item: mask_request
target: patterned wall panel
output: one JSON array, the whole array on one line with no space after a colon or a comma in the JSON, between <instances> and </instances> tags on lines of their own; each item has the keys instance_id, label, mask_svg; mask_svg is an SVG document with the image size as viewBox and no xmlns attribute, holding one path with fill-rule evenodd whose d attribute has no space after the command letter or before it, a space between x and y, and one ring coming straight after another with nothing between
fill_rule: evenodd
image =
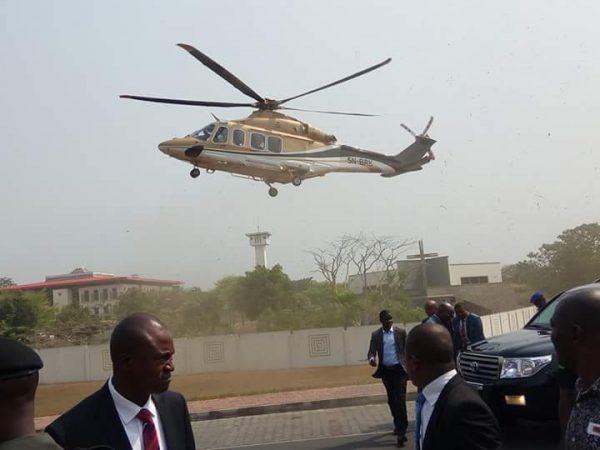
<instances>
[{"instance_id":1,"label":"patterned wall panel","mask_svg":"<svg viewBox=\"0 0 600 450\"><path fill-rule=\"evenodd\" d=\"M320 334L318 335L308 335L309 357L317 357L330 356L330 334Z\"/></svg>"},{"instance_id":2,"label":"patterned wall panel","mask_svg":"<svg viewBox=\"0 0 600 450\"><path fill-rule=\"evenodd\" d=\"M204 345L204 359L205 363L210 364L219 363L223 363L225 359L224 356L224 342L220 341L221 342L206 342Z\"/></svg>"},{"instance_id":3,"label":"patterned wall panel","mask_svg":"<svg viewBox=\"0 0 600 450\"><path fill-rule=\"evenodd\" d=\"M102 367L104 371L108 372L112 372L112 364L110 356L110 353L108 349L104 349L103 351L102 349Z\"/></svg>"}]
</instances>

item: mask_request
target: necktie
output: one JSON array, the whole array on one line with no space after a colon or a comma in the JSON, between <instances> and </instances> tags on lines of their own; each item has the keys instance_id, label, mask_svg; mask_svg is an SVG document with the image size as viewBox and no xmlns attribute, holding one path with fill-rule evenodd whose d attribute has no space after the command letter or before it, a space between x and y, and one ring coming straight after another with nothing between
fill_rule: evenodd
<instances>
[{"instance_id":1,"label":"necktie","mask_svg":"<svg viewBox=\"0 0 600 450\"><path fill-rule=\"evenodd\" d=\"M467 347L468 343L466 329L466 320L462 319L460 323L460 332L462 343L462 347L465 348Z\"/></svg>"},{"instance_id":2,"label":"necktie","mask_svg":"<svg viewBox=\"0 0 600 450\"><path fill-rule=\"evenodd\" d=\"M144 450L160 450L158 437L156 428L153 419L153 417L149 410L145 409L141 409L137 415L143 425L143 438Z\"/></svg>"},{"instance_id":3,"label":"necktie","mask_svg":"<svg viewBox=\"0 0 600 450\"><path fill-rule=\"evenodd\" d=\"M421 450L421 430L422 420L421 415L423 404L425 403L426 399L423 393L419 392L416 398L415 403L415 407L416 425L415 429L416 439L415 441L417 450Z\"/></svg>"}]
</instances>

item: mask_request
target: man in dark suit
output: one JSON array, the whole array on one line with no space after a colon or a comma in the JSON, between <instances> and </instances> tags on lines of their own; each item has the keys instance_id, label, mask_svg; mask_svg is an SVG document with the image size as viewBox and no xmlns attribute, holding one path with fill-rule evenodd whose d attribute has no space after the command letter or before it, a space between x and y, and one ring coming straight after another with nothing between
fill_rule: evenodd
<instances>
[{"instance_id":1,"label":"man in dark suit","mask_svg":"<svg viewBox=\"0 0 600 450\"><path fill-rule=\"evenodd\" d=\"M156 317L143 313L135 313L121 321L115 328L111 336L110 351L113 368L113 375L102 388L51 423L46 430L58 444L67 450L105 446L120 450L195 450L195 445L186 402L181 394L167 391L174 368L173 361L174 348L171 336L165 325Z\"/></svg>"},{"instance_id":2,"label":"man in dark suit","mask_svg":"<svg viewBox=\"0 0 600 450\"><path fill-rule=\"evenodd\" d=\"M406 433L408 423L406 407L406 386L407 382L405 358L404 354L406 337L406 331L400 328L394 327L392 317L389 311L383 309L379 315L382 327L372 332L368 354L369 365L378 367L372 377L382 379L387 393L388 403L394 422L394 434L397 434L397 443L399 447L404 446L407 440Z\"/></svg>"},{"instance_id":3,"label":"man in dark suit","mask_svg":"<svg viewBox=\"0 0 600 450\"><path fill-rule=\"evenodd\" d=\"M445 326L434 324L422 324L412 329L407 338L406 347L406 366L409 378L420 389L416 401L416 450L484 450L500 448L499 427L491 411L475 390L469 387L457 373L454 364L452 340Z\"/></svg>"},{"instance_id":4,"label":"man in dark suit","mask_svg":"<svg viewBox=\"0 0 600 450\"><path fill-rule=\"evenodd\" d=\"M454 307L456 315L452 322L453 330L452 336L454 341L454 348L456 353L461 350L465 350L468 345L485 339L481 318L477 315L469 311L463 303L456 303Z\"/></svg>"}]
</instances>

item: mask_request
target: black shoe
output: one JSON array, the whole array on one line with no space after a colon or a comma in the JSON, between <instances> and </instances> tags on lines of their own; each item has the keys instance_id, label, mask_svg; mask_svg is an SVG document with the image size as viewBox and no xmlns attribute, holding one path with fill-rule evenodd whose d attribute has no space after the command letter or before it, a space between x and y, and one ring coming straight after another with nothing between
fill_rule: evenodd
<instances>
[{"instance_id":1,"label":"black shoe","mask_svg":"<svg viewBox=\"0 0 600 450\"><path fill-rule=\"evenodd\" d=\"M393 432L392 434L394 435L398 435L398 430L399 429L395 428L394 427Z\"/></svg>"},{"instance_id":2,"label":"black shoe","mask_svg":"<svg viewBox=\"0 0 600 450\"><path fill-rule=\"evenodd\" d=\"M407 442L408 439L407 439L406 435L403 434L399 434L397 440L397 447L404 447Z\"/></svg>"}]
</instances>

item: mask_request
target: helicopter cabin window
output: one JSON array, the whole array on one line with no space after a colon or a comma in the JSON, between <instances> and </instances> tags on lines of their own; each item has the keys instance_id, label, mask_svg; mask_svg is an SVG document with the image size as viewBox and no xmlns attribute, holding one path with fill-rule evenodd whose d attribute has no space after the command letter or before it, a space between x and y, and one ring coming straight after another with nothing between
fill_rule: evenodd
<instances>
[{"instance_id":1,"label":"helicopter cabin window","mask_svg":"<svg viewBox=\"0 0 600 450\"><path fill-rule=\"evenodd\" d=\"M208 140L212 133L214 129L214 124L210 124L202 129L197 131L193 133L192 134L191 136L199 140L206 141Z\"/></svg>"},{"instance_id":2,"label":"helicopter cabin window","mask_svg":"<svg viewBox=\"0 0 600 450\"><path fill-rule=\"evenodd\" d=\"M277 137L269 136L268 139L268 150L272 152L279 153L281 153L282 149L282 143L281 138Z\"/></svg>"},{"instance_id":3,"label":"helicopter cabin window","mask_svg":"<svg viewBox=\"0 0 600 450\"><path fill-rule=\"evenodd\" d=\"M242 130L237 129L233 130L233 143L238 146L243 146L245 142L245 134L243 130Z\"/></svg>"},{"instance_id":4,"label":"helicopter cabin window","mask_svg":"<svg viewBox=\"0 0 600 450\"><path fill-rule=\"evenodd\" d=\"M219 128L215 134L213 140L213 142L218 143L226 143L228 138L228 128L224 127L219 127Z\"/></svg>"},{"instance_id":5,"label":"helicopter cabin window","mask_svg":"<svg viewBox=\"0 0 600 450\"><path fill-rule=\"evenodd\" d=\"M265 149L265 136L261 134L257 133L252 133L251 136L251 147L255 149L260 151L264 151Z\"/></svg>"}]
</instances>

